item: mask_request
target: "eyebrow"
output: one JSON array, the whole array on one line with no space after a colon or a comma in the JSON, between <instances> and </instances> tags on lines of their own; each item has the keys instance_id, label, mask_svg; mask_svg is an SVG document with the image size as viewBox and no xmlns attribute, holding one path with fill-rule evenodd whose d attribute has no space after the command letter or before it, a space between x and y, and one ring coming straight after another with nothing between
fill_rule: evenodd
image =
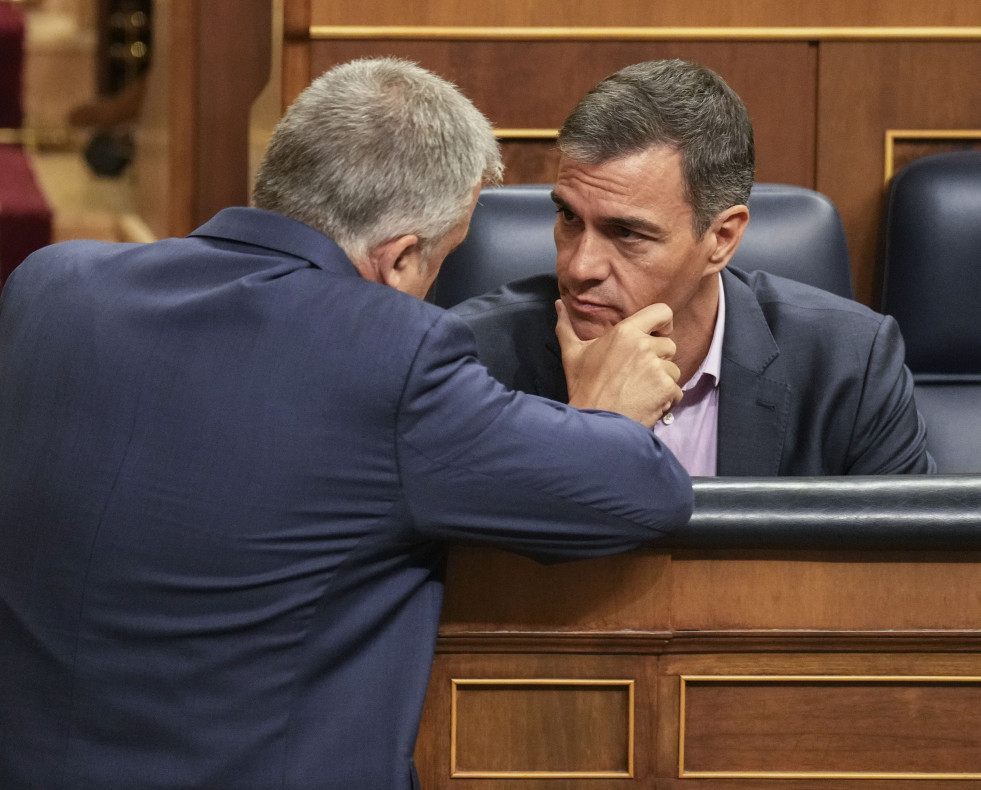
<instances>
[{"instance_id":1,"label":"eyebrow","mask_svg":"<svg viewBox=\"0 0 981 790\"><path fill-rule=\"evenodd\" d=\"M663 235L664 231L662 226L639 217L617 216L604 217L600 220L601 224L607 226L619 226L648 235ZM553 190L551 194L551 199L559 209L566 210L578 216L577 212Z\"/></svg>"}]
</instances>

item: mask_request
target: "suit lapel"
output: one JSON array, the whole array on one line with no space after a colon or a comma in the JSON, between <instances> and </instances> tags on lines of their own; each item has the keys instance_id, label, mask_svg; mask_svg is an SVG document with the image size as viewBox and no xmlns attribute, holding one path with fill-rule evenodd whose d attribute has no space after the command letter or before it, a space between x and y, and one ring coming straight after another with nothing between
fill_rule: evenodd
<instances>
[{"instance_id":1,"label":"suit lapel","mask_svg":"<svg viewBox=\"0 0 981 790\"><path fill-rule=\"evenodd\" d=\"M775 476L779 474L787 428L791 390L788 381L767 374L770 366L779 357L779 350L753 291L736 273L723 270L726 305L726 323L720 386L717 469L718 476ZM526 373L529 377L520 388L557 401L568 402L568 394L558 341L553 330L544 331L545 354L529 356L541 362ZM554 309L546 322L550 328L555 325Z\"/></svg>"},{"instance_id":2,"label":"suit lapel","mask_svg":"<svg viewBox=\"0 0 981 790\"><path fill-rule=\"evenodd\" d=\"M717 475L722 476L775 476L779 474L787 426L791 390L787 381L766 374L768 369L780 352L752 290L732 272L723 271L726 305L726 323L719 397Z\"/></svg>"}]
</instances>

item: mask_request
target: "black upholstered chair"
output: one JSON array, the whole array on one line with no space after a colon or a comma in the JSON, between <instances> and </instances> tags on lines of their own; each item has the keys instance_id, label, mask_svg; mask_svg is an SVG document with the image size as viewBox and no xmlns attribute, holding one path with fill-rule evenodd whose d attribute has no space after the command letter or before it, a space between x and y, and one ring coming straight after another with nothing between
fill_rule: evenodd
<instances>
[{"instance_id":1,"label":"black upholstered chair","mask_svg":"<svg viewBox=\"0 0 981 790\"><path fill-rule=\"evenodd\" d=\"M539 184L485 188L481 193L467 240L446 259L430 298L446 308L510 281L555 270L555 251L552 233L556 212L550 197L552 185ZM825 196L802 187L766 183L754 185L750 199L751 222L731 264L747 270L760 269L817 286L849 298L853 296L847 242L837 210Z\"/></svg>"},{"instance_id":2,"label":"black upholstered chair","mask_svg":"<svg viewBox=\"0 0 981 790\"><path fill-rule=\"evenodd\" d=\"M906 342L907 362L914 375L916 402L927 423L929 448L941 473L981 472L981 152L963 152L923 157L904 168L891 183L884 222L883 311L896 317Z\"/></svg>"}]
</instances>

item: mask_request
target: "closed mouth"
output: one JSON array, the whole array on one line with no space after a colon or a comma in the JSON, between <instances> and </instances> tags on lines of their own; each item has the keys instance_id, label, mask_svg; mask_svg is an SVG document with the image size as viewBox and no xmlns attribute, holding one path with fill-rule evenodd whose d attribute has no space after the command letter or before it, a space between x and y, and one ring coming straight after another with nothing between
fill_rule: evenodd
<instances>
[{"instance_id":1,"label":"closed mouth","mask_svg":"<svg viewBox=\"0 0 981 790\"><path fill-rule=\"evenodd\" d=\"M574 310L586 314L609 310L612 310L611 306L605 303L586 297L570 295L570 307Z\"/></svg>"}]
</instances>

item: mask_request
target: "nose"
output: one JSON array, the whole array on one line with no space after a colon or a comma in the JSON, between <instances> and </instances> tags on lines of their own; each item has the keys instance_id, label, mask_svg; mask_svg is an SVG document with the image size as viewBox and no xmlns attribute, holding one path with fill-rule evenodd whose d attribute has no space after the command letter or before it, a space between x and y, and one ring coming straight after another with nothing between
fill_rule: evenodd
<instances>
[{"instance_id":1,"label":"nose","mask_svg":"<svg viewBox=\"0 0 981 790\"><path fill-rule=\"evenodd\" d=\"M555 237L557 253L557 271L560 276L582 283L605 280L609 274L610 267L607 249L603 239L597 234L585 229L573 234L556 232Z\"/></svg>"}]
</instances>

